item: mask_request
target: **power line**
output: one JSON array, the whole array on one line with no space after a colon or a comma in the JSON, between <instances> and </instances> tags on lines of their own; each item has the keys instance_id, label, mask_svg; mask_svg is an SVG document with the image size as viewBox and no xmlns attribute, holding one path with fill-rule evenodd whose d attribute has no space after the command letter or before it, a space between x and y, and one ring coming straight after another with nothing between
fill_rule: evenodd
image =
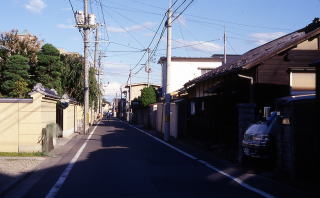
<instances>
[{"instance_id":1,"label":"power line","mask_svg":"<svg viewBox=\"0 0 320 198\"><path fill-rule=\"evenodd\" d=\"M143 10L139 9L134 8L136 9L120 8L122 7L108 6L103 4L103 6L110 9L114 9L127 11L137 13L139 11L142 13L147 14L156 15L160 16L158 15L162 15L161 14L153 12Z\"/></svg>"},{"instance_id":2,"label":"power line","mask_svg":"<svg viewBox=\"0 0 320 198\"><path fill-rule=\"evenodd\" d=\"M115 57L124 56L137 53L139 52L129 52L131 53L127 53L114 55L109 56L111 55L105 56L108 57Z\"/></svg>"},{"instance_id":3,"label":"power line","mask_svg":"<svg viewBox=\"0 0 320 198\"><path fill-rule=\"evenodd\" d=\"M235 54L239 54L233 47L229 41L227 41L227 43L231 49L232 49Z\"/></svg>"},{"instance_id":4,"label":"power line","mask_svg":"<svg viewBox=\"0 0 320 198\"><path fill-rule=\"evenodd\" d=\"M140 24L136 21L134 21L134 20L127 17L123 15L116 11L113 11L116 13L120 16L131 22L135 24ZM148 30L152 32L153 32L155 31L150 28L143 26L142 25L143 28Z\"/></svg>"},{"instance_id":5,"label":"power line","mask_svg":"<svg viewBox=\"0 0 320 198\"><path fill-rule=\"evenodd\" d=\"M292 31L292 29L281 27L272 27L259 25L249 24L240 23L232 21L219 19L206 17L200 16L198 15L186 14L184 15L189 16L195 18L199 18L211 21L218 21L223 23L224 24L232 24L234 25L247 27L252 28L270 29L277 30L281 30ZM132 0L134 1L143 5L144 5L162 10L166 10L166 8L164 8L156 6L146 3L136 0ZM147 13L149 12L144 10L138 9L143 12ZM131 10L129 11L136 12L135 10ZM218 25L223 26L225 25L220 25L220 24ZM157 13L153 13L151 14L155 14ZM117 8L120 9L122 8ZM124 10L123 8L122 10ZM157 15L159 15L158 13Z\"/></svg>"},{"instance_id":6,"label":"power line","mask_svg":"<svg viewBox=\"0 0 320 198\"><path fill-rule=\"evenodd\" d=\"M132 49L136 49L142 51L142 49L135 47L134 47L120 43L119 42L109 41L109 43L115 44L121 46L127 47Z\"/></svg>"},{"instance_id":7,"label":"power line","mask_svg":"<svg viewBox=\"0 0 320 198\"><path fill-rule=\"evenodd\" d=\"M129 31L125 28L113 17L112 16L109 11L109 14L114 21L119 25L121 29L127 33L131 38L132 36L132 39L136 41L139 45L143 47L142 43L135 38Z\"/></svg>"},{"instance_id":8,"label":"power line","mask_svg":"<svg viewBox=\"0 0 320 198\"><path fill-rule=\"evenodd\" d=\"M187 6L183 9L179 15L172 20L172 22L173 22L183 14L188 7L192 4L194 0L191 0ZM183 4L185 2L184 0Z\"/></svg>"},{"instance_id":9,"label":"power line","mask_svg":"<svg viewBox=\"0 0 320 198\"><path fill-rule=\"evenodd\" d=\"M105 31L107 38L107 40L111 40L109 38L108 29L106 23L105 17L102 5L102 0L100 0L100 5L99 3L101 12L102 13L104 26L106 31Z\"/></svg>"}]
</instances>

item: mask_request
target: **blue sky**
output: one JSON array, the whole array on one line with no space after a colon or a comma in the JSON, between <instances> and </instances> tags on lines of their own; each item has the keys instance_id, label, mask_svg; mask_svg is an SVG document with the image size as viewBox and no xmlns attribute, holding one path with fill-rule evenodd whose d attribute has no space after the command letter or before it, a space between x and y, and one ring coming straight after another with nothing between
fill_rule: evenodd
<instances>
[{"instance_id":1,"label":"blue sky","mask_svg":"<svg viewBox=\"0 0 320 198\"><path fill-rule=\"evenodd\" d=\"M208 57L214 54L223 52L223 34L225 26L227 34L227 52L233 54L241 54L268 41L306 26L314 17L319 17L320 0L270 0L266 1L250 0L195 0L173 24L173 56L202 57ZM126 83L130 67L135 67L134 72L138 71L146 61L146 57L137 65L144 52L140 51L148 46L169 4L169 0L89 0L90 7L89 11L96 14L98 22L102 24L106 21L106 26L102 27L101 38L111 42L99 44L105 56L103 60L103 82L108 85L106 89L106 98L111 99L119 90L119 86ZM21 32L28 32L37 36L45 42L51 43L58 48L81 53L83 48L81 35L77 29L73 27L74 19L69 0L1 0L0 27L1 32L17 29ZM161 80L160 65L156 63L160 56L165 56L165 39L162 39L153 59L151 79L153 83L160 84ZM133 77L132 82L146 82L147 74L142 70ZM75 10L83 10L83 0L70 0ZM176 17L191 0L187 0L177 12ZM160 37L158 35L150 48L153 48ZM178 0L174 8L181 4L185 0ZM90 50L93 55L93 43ZM101 11L100 2L101 2L103 12Z\"/></svg>"}]
</instances>

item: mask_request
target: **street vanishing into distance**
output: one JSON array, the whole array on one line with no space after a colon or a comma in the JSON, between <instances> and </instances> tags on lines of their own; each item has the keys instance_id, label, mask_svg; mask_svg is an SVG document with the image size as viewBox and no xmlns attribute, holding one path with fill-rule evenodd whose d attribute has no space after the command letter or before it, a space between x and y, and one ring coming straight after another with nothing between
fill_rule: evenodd
<instances>
[{"instance_id":1,"label":"street vanishing into distance","mask_svg":"<svg viewBox=\"0 0 320 198\"><path fill-rule=\"evenodd\" d=\"M123 122L115 119L111 120L102 120L97 126L92 136L87 140L87 144L72 168L64 182L58 185L55 194L50 195L48 194L68 165L66 163L70 162L76 152L83 144L86 138L78 142L72 150L66 150L62 152L66 156L61 159L64 163L59 166L52 167L42 176L41 180L38 181L22 196L27 198L48 197L135 197L143 198L156 197L199 197L203 198L210 197L264 197L241 186L229 178L182 154L143 133ZM16 196L20 189L15 189L11 196Z\"/></svg>"},{"instance_id":2,"label":"street vanishing into distance","mask_svg":"<svg viewBox=\"0 0 320 198\"><path fill-rule=\"evenodd\" d=\"M247 176L243 173L238 173L236 169L220 166L226 170L221 170L189 153L169 144L142 130L117 119L112 118L102 120L92 128L91 135L76 136L66 145L56 152L56 156L52 156L53 162L46 162L51 165L49 169L39 170L5 195L5 197L15 197L36 198L45 197L49 198L56 197L135 197L139 198L158 197L184 197L188 198L235 197L287 197L300 197L305 195L291 189L287 189L272 183L253 179L252 184L263 187L263 190L246 183ZM271 192L264 191L266 189Z\"/></svg>"}]
</instances>

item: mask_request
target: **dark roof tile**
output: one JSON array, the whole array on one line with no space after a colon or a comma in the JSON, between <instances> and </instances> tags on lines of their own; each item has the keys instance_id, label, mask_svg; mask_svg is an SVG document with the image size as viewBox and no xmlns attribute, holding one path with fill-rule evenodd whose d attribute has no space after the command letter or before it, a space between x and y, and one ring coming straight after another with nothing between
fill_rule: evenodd
<instances>
[{"instance_id":1,"label":"dark roof tile","mask_svg":"<svg viewBox=\"0 0 320 198\"><path fill-rule=\"evenodd\" d=\"M319 19L315 19L313 22L306 27L281 37L251 50L243 54L242 56L238 57L232 61L226 63L219 67L214 69L211 71L192 80L185 83L185 86L189 86L195 83L197 83L220 76L224 74L245 69L249 69L254 66L273 56L293 47L298 44L306 40L315 36L320 33L320 23Z\"/></svg>"}]
</instances>

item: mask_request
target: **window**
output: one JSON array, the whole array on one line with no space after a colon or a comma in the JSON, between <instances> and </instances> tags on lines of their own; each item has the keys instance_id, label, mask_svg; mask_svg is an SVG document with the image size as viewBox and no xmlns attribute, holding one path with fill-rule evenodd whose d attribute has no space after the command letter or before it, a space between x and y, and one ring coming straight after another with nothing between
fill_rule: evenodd
<instances>
[{"instance_id":1,"label":"window","mask_svg":"<svg viewBox=\"0 0 320 198\"><path fill-rule=\"evenodd\" d=\"M190 113L191 115L195 115L196 113L195 102L191 102L190 105L191 105L190 108Z\"/></svg>"},{"instance_id":2,"label":"window","mask_svg":"<svg viewBox=\"0 0 320 198\"><path fill-rule=\"evenodd\" d=\"M290 74L290 81L291 91L291 95L298 95L303 94L314 93L315 89L315 74L314 72L298 71L291 71Z\"/></svg>"},{"instance_id":3,"label":"window","mask_svg":"<svg viewBox=\"0 0 320 198\"><path fill-rule=\"evenodd\" d=\"M201 110L204 111L205 109L205 103L206 102L202 101L201 106Z\"/></svg>"}]
</instances>

